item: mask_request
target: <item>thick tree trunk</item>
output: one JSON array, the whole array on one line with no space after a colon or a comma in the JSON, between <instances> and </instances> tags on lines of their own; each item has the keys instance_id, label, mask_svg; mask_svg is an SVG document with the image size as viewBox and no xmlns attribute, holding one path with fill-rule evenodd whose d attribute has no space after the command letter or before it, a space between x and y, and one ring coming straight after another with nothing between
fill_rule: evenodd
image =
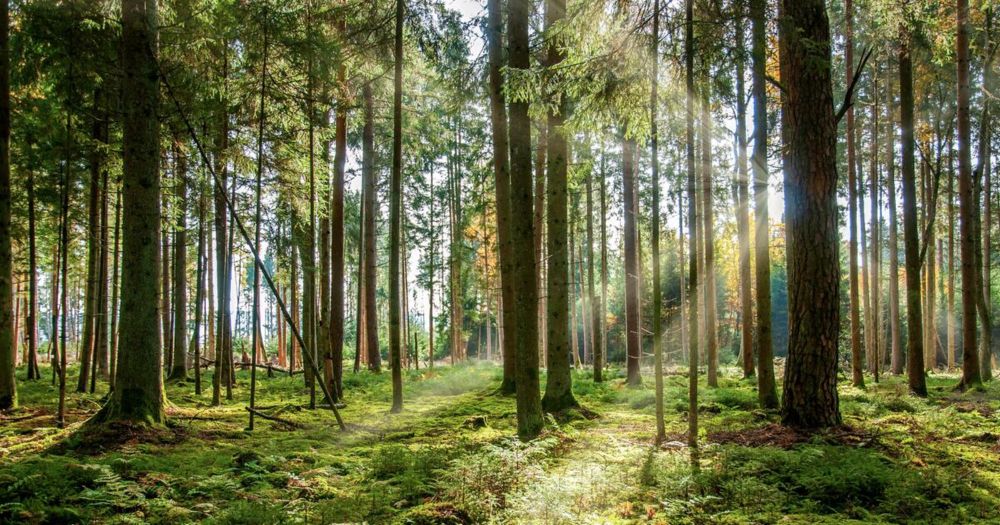
<instances>
[{"instance_id":1,"label":"thick tree trunk","mask_svg":"<svg viewBox=\"0 0 1000 525\"><path fill-rule=\"evenodd\" d=\"M975 217L979 212L974 192L971 156L969 24L968 20L969 12L968 0L957 0L957 34L956 47L958 87L957 94L957 126L959 171L958 177L960 229L960 251L962 290L962 328L963 356L960 389L975 388L981 385L982 379L977 345L976 318L977 299L981 294L976 263Z\"/></svg>"},{"instance_id":2,"label":"thick tree trunk","mask_svg":"<svg viewBox=\"0 0 1000 525\"><path fill-rule=\"evenodd\" d=\"M141 0L122 0L122 55L124 75L122 89L123 109L123 207L129 219L123 227L123 267L121 329L121 345L129 350L119 355L115 388L108 402L92 419L96 422L122 420L139 423L160 424L165 420L161 346L157 331L157 269L160 265L158 247L160 213L159 204L159 123L157 116L159 81L156 51L157 31L157 5Z\"/></svg>"},{"instance_id":3,"label":"thick tree trunk","mask_svg":"<svg viewBox=\"0 0 1000 525\"><path fill-rule=\"evenodd\" d=\"M16 344L13 329L13 261L11 243L11 216L12 198L10 178L10 100L9 67L9 8L8 1L4 0L0 6L0 77L0 411L18 406L15 380Z\"/></svg>"},{"instance_id":4,"label":"thick tree trunk","mask_svg":"<svg viewBox=\"0 0 1000 525\"><path fill-rule=\"evenodd\" d=\"M909 387L912 392L919 396L927 396L924 372L924 360L920 271L918 228L917 222L914 141L914 132L912 66L910 52L911 36L903 29L899 54L900 108L901 114L902 187L904 243L906 278L907 326L907 370Z\"/></svg>"},{"instance_id":5,"label":"thick tree trunk","mask_svg":"<svg viewBox=\"0 0 1000 525\"><path fill-rule=\"evenodd\" d=\"M539 391L537 306L538 300L535 279L537 269L532 248L533 242L531 168L531 127L527 100L518 100L509 103L510 131L510 182L511 270L514 286L512 318L505 321L513 323L511 345L516 351L516 395L518 434L521 439L531 439L541 431L543 424ZM530 3L526 0L511 0L509 4L508 29L509 67L514 70L527 70L530 66L529 33Z\"/></svg>"},{"instance_id":6,"label":"thick tree trunk","mask_svg":"<svg viewBox=\"0 0 1000 525\"><path fill-rule=\"evenodd\" d=\"M781 74L786 97L782 118L786 168L784 182L787 249L789 336L782 413L782 423L795 427L818 428L836 425L841 421L837 390L840 272L838 253L839 237L837 216L836 123L833 111L830 58L830 34L825 2L821 0L782 0L782 23L779 37Z\"/></svg>"},{"instance_id":7,"label":"thick tree trunk","mask_svg":"<svg viewBox=\"0 0 1000 525\"><path fill-rule=\"evenodd\" d=\"M571 272L572 246L567 253L568 213L567 198L568 194L567 179L569 156L566 131L564 127L565 118L569 116L569 102L566 96L561 96L557 106L549 106L547 118L547 162L546 166L547 240L548 269L547 290L547 375L545 394L542 400L542 408L548 413L557 413L578 404L572 393L571 363L567 327L572 330L575 344L577 324L568 325L569 309L572 303L575 312L575 302L570 301ZM549 31L566 16L566 0L545 0L545 31ZM556 39L550 37L546 55L546 67L557 68L565 58L565 52ZM574 343L573 354L578 356Z\"/></svg>"},{"instance_id":8,"label":"thick tree trunk","mask_svg":"<svg viewBox=\"0 0 1000 525\"><path fill-rule=\"evenodd\" d=\"M766 50L766 0L751 0L752 40L752 82L754 119L752 165L754 176L755 269L756 323L755 353L758 361L758 400L764 409L778 409L778 401L774 371L771 326L771 308L769 230L767 144Z\"/></svg>"}]
</instances>

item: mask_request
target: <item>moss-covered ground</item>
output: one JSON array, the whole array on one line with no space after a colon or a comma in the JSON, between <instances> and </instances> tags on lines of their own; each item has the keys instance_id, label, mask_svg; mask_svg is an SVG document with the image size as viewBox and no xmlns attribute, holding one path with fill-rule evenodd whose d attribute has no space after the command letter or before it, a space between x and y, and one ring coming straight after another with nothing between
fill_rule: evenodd
<instances>
[{"instance_id":1,"label":"moss-covered ground","mask_svg":"<svg viewBox=\"0 0 1000 525\"><path fill-rule=\"evenodd\" d=\"M954 394L955 376L936 374L929 379L931 395L926 401L907 396L904 381L889 377L863 391L842 384L840 395L845 427L809 437L777 426L777 414L756 410L754 386L728 370L717 389L703 388L700 400L701 444L695 470L683 433L686 428L686 379L679 372L666 377L665 402L668 443L654 448L654 397L651 376L638 388L624 387L619 373L596 385L585 371L575 375L574 391L586 410L549 419L545 434L527 445L514 440L514 398L494 395L501 373L497 366L473 365L405 374L405 412L390 416L389 374L346 373L347 406L342 411L350 430L341 433L329 410L302 408L308 399L302 377L260 377L258 405L295 425L258 419L256 431L247 433L248 372L240 372L233 400L212 408L210 390L196 397L192 382L167 384L170 425L157 431L124 428L96 437L81 431L82 422L97 409L102 394L68 394L68 427L60 430L54 426L56 391L49 380L19 383L21 408L0 417L0 522L29 523L483 523L1000 523L1000 381L979 392Z\"/></svg>"}]
</instances>

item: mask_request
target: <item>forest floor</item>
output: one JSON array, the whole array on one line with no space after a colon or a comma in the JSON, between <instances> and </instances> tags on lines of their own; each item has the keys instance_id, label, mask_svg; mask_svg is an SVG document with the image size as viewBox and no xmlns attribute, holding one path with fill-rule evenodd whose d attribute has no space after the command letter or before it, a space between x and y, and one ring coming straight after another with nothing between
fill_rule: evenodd
<instances>
[{"instance_id":1,"label":"forest floor","mask_svg":"<svg viewBox=\"0 0 1000 525\"><path fill-rule=\"evenodd\" d=\"M641 387L629 388L614 370L606 383L594 384L587 372L576 372L574 390L585 410L551 418L542 437L525 445L514 439L514 399L495 395L501 369L483 364L406 372L404 413L391 415L389 374L344 374L348 405L342 411L350 431L340 432L329 410L307 410L302 377L260 377L258 405L295 425L258 419L255 432L246 432L248 372L240 372L233 400L212 408L210 376L205 375L206 393L196 397L192 381L167 384L170 423L162 430L94 437L80 434L81 423L97 409L101 394L68 394L68 428L56 429L53 419L57 392L49 380L19 382L21 409L0 415L0 522L35 523L413 523L894 523L1000 523L1000 381L995 381L983 392L953 393L956 375L932 374L927 401L910 397L901 378L889 377L863 391L841 383L842 428L808 437L777 426L777 414L757 410L754 386L727 369L717 389L702 388L699 406L702 432L697 472L692 469L691 451L683 444L687 411L686 379L679 370L666 376L665 409L669 443L654 448L654 394L650 375Z\"/></svg>"}]
</instances>

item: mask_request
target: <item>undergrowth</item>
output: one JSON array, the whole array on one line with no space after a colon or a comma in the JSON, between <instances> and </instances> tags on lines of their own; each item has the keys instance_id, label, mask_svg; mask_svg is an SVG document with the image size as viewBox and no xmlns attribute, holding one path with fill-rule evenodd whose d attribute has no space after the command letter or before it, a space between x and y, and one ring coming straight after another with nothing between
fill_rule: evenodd
<instances>
[{"instance_id":1,"label":"undergrowth","mask_svg":"<svg viewBox=\"0 0 1000 525\"><path fill-rule=\"evenodd\" d=\"M699 402L702 444L695 469L684 439L687 423L687 380L679 370L666 376L664 400L668 440L664 447L652 447L655 397L650 376L641 387L627 388L616 369L605 383L594 384L588 371L574 371L574 391L589 417L549 419L544 435L528 444L515 439L514 398L495 395L501 369L482 364L406 372L405 412L388 415L391 393L388 374L346 373L347 407L342 411L351 431L340 433L327 410L308 410L308 393L301 376L262 378L257 400L261 409L302 425L302 430L260 420L254 433L245 432L248 374L241 370L232 400L212 408L210 390L195 396L191 380L168 384L170 424L155 435L122 436L104 447L94 447L80 434L83 420L95 412L102 394L68 394L68 429L54 427L55 389L49 381L20 382L22 408L0 419L0 523L214 523L218 524L327 523L463 524L468 523L837 523L846 522L970 523L1000 521L1000 385L991 384L985 392L954 394L952 376L930 377L931 396L925 401L908 396L903 381L890 377L864 391L842 384L841 405L846 429L813 437L784 434L774 413L758 410L752 383L724 373L719 388L702 390Z\"/></svg>"}]
</instances>

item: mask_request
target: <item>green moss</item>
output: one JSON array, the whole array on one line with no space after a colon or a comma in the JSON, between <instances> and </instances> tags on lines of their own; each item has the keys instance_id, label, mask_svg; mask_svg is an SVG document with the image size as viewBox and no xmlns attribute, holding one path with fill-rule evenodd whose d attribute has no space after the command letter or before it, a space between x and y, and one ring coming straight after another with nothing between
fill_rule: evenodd
<instances>
[{"instance_id":1,"label":"green moss","mask_svg":"<svg viewBox=\"0 0 1000 525\"><path fill-rule=\"evenodd\" d=\"M209 392L197 397L189 383L167 384L171 424L114 440L101 438L103 447L82 446L77 424L96 412L103 390L94 395L68 392L70 429L60 430L52 426L57 391L48 381L22 382L20 415L39 409L42 415L0 427L0 522L298 523L643 523L651 515L665 523L716 523L981 522L1000 519L1000 465L996 462L997 431L994 412L1000 408L1000 381L987 385L985 392L952 393L956 377L931 376L929 399L909 398L903 380L889 376L864 392L842 385L843 412L857 439L841 446L833 436L785 447L720 445L705 442L713 432L766 428L775 415L757 410L752 382L739 381L739 370L725 370L719 388L703 390L701 473L692 473L686 448L652 449L654 432L653 380L635 389L625 388L620 379L594 384L587 371L574 371L574 395L588 411L584 418L566 418L550 423L542 437L526 444L517 440L514 399L494 394L500 382L500 367L473 365L408 373L405 382L406 412L388 415L391 387L388 374L346 373L347 406L342 412L352 431L340 433L328 411L302 409L308 398L301 376L259 378L258 405L305 426L299 431L262 421L254 433L245 433L248 374L240 370L233 401L211 408ZM669 441L682 440L686 425L686 377L671 374L664 379ZM489 425L474 429L466 421L482 415Z\"/></svg>"}]
</instances>

